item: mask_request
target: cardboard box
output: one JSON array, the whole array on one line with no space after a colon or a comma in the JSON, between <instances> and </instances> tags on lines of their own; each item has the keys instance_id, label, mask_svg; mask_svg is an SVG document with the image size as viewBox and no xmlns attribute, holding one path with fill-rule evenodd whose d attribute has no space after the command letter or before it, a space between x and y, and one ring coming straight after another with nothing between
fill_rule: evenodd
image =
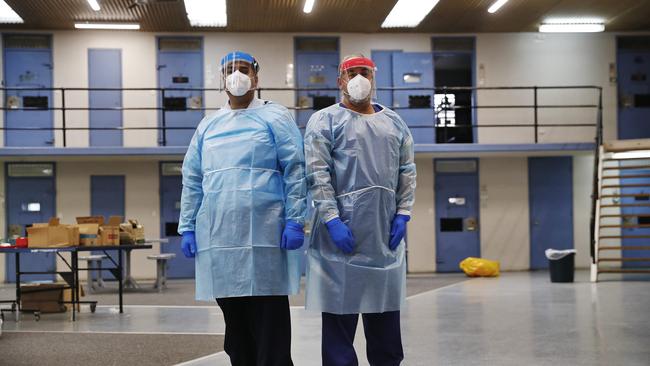
<instances>
[{"instance_id":1,"label":"cardboard box","mask_svg":"<svg viewBox=\"0 0 650 366\"><path fill-rule=\"evenodd\" d=\"M134 219L130 219L126 222L120 224L120 244L142 244L145 240L144 229L142 225L138 221Z\"/></svg>"},{"instance_id":2,"label":"cardboard box","mask_svg":"<svg viewBox=\"0 0 650 366\"><path fill-rule=\"evenodd\" d=\"M72 290L71 288L67 288L63 290L63 301L66 302L71 302L72 300ZM79 285L79 296L84 298L85 294L83 286ZM77 312L81 311L79 302L76 307ZM66 306L68 311L72 311L72 306Z\"/></svg>"},{"instance_id":3,"label":"cardboard box","mask_svg":"<svg viewBox=\"0 0 650 366\"><path fill-rule=\"evenodd\" d=\"M123 221L123 217L119 216L110 216L108 222L108 223L100 227L101 241L102 245L120 245L120 225Z\"/></svg>"},{"instance_id":4,"label":"cardboard box","mask_svg":"<svg viewBox=\"0 0 650 366\"><path fill-rule=\"evenodd\" d=\"M81 246L95 246L100 245L100 239L99 232L100 228L99 224L89 223L85 224L78 224L79 229L80 237L79 241Z\"/></svg>"},{"instance_id":5,"label":"cardboard box","mask_svg":"<svg viewBox=\"0 0 650 366\"><path fill-rule=\"evenodd\" d=\"M80 231L80 245L85 246L96 246L101 245L100 228L104 221L103 216L87 216L85 217L77 217L76 221Z\"/></svg>"},{"instance_id":6,"label":"cardboard box","mask_svg":"<svg viewBox=\"0 0 650 366\"><path fill-rule=\"evenodd\" d=\"M39 311L42 313L57 313L66 311L66 306L62 303L63 299L63 284L31 284L27 285L21 285L21 310L30 311Z\"/></svg>"},{"instance_id":7,"label":"cardboard box","mask_svg":"<svg viewBox=\"0 0 650 366\"><path fill-rule=\"evenodd\" d=\"M31 227L27 228L28 238L28 247L35 248L60 247L79 245L79 228L75 225L61 225L58 218L51 218L48 223L34 223Z\"/></svg>"},{"instance_id":8,"label":"cardboard box","mask_svg":"<svg viewBox=\"0 0 650 366\"><path fill-rule=\"evenodd\" d=\"M120 241L120 236L119 227L124 217L118 216L111 216L106 224L103 216L87 216L85 217L77 217L76 219L78 224L86 233L83 238L85 245L119 245ZM98 228L97 233L96 240L93 240L93 234L96 227Z\"/></svg>"},{"instance_id":9,"label":"cardboard box","mask_svg":"<svg viewBox=\"0 0 650 366\"><path fill-rule=\"evenodd\" d=\"M103 225L104 221L104 217L102 216L84 216L82 217L76 217L76 220L77 224L94 224Z\"/></svg>"}]
</instances>

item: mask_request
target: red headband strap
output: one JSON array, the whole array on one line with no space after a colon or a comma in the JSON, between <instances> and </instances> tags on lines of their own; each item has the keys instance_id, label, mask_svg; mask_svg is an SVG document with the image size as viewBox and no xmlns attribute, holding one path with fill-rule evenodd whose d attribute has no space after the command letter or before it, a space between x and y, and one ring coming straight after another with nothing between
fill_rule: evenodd
<instances>
[{"instance_id":1,"label":"red headband strap","mask_svg":"<svg viewBox=\"0 0 650 366\"><path fill-rule=\"evenodd\" d=\"M375 65L373 61L367 58L363 57L356 57L347 60L341 63L340 66L339 70L342 71L348 70L348 69L356 67L365 67L373 70L375 69Z\"/></svg>"}]
</instances>

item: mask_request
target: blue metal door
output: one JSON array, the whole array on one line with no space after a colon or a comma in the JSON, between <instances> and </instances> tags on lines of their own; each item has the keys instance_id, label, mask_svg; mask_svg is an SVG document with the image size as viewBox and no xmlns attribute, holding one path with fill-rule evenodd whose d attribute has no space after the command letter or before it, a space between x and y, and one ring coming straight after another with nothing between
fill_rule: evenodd
<instances>
[{"instance_id":1,"label":"blue metal door","mask_svg":"<svg viewBox=\"0 0 650 366\"><path fill-rule=\"evenodd\" d=\"M159 38L158 43L158 82L160 88L169 88L177 90L166 90L159 97L161 107L165 109L160 115L160 127L164 126L170 128L161 135L161 142L168 146L188 146L196 127L204 115L203 94L202 89L204 85L203 80L203 62L202 43L200 38Z\"/></svg>"},{"instance_id":2,"label":"blue metal door","mask_svg":"<svg viewBox=\"0 0 650 366\"><path fill-rule=\"evenodd\" d=\"M460 272L459 263L467 257L480 257L479 221L478 176L478 161L474 159L435 159L435 194L436 220L436 268L438 272Z\"/></svg>"},{"instance_id":3,"label":"blue metal door","mask_svg":"<svg viewBox=\"0 0 650 366\"><path fill-rule=\"evenodd\" d=\"M122 88L121 49L88 49L89 84L89 88ZM91 128L118 128L122 127L122 105L122 92L118 90L89 90L89 122ZM90 130L90 146L122 146L123 135L121 130ZM119 109L117 110L105 110L107 109Z\"/></svg>"},{"instance_id":4,"label":"blue metal door","mask_svg":"<svg viewBox=\"0 0 650 366\"><path fill-rule=\"evenodd\" d=\"M393 54L403 52L399 50L371 50L371 57L377 68L375 76L376 88L388 88L393 87ZM393 92L390 90L377 90L377 102L392 109L393 101Z\"/></svg>"},{"instance_id":5,"label":"blue metal door","mask_svg":"<svg viewBox=\"0 0 650 366\"><path fill-rule=\"evenodd\" d=\"M175 253L176 257L168 261L168 277L173 278L194 278L195 274L195 263L194 259L185 257L181 250L181 238L177 232L180 212L180 205L182 186L181 163L163 163L161 166L160 189L161 211L161 229L162 237L168 239L169 243L163 243L161 246L161 253Z\"/></svg>"},{"instance_id":6,"label":"blue metal door","mask_svg":"<svg viewBox=\"0 0 650 366\"><path fill-rule=\"evenodd\" d=\"M339 56L338 52L298 52L295 57L296 63L296 81L298 88L326 88L337 89L337 83ZM296 105L307 109L298 111L297 118L297 122L300 128L304 128L312 114L316 111L322 109L338 102L338 90L317 90L313 91L298 91L297 96L298 100Z\"/></svg>"},{"instance_id":7,"label":"blue metal door","mask_svg":"<svg viewBox=\"0 0 650 366\"><path fill-rule=\"evenodd\" d=\"M40 88L52 88L52 58L49 46L49 37L45 37L47 46L28 48L29 44L18 44L21 42L9 42L5 39L4 58L4 86L10 88L32 88L21 90L7 90L5 96L5 121L7 129L5 133L5 146L54 146L53 121L53 112L47 108L53 108L52 91ZM36 130L11 130L11 128L32 128ZM12 47L24 46L24 48L9 48L8 45Z\"/></svg>"},{"instance_id":8,"label":"blue metal door","mask_svg":"<svg viewBox=\"0 0 650 366\"><path fill-rule=\"evenodd\" d=\"M415 143L435 143L435 136L433 102L434 94L432 90L396 90L393 94L393 103L397 111L405 121L413 133ZM399 88L434 88L434 83L432 54L423 52L392 53L392 71L393 86Z\"/></svg>"},{"instance_id":9,"label":"blue metal door","mask_svg":"<svg viewBox=\"0 0 650 366\"><path fill-rule=\"evenodd\" d=\"M618 139L629 139L650 138L650 50L635 51L629 50L619 50L618 57L618 134Z\"/></svg>"},{"instance_id":10,"label":"blue metal door","mask_svg":"<svg viewBox=\"0 0 650 366\"><path fill-rule=\"evenodd\" d=\"M34 223L42 223L46 222L55 215L55 191L54 164L7 164L6 187L7 237L27 235L26 228ZM21 254L20 261L21 271L56 271L55 255L51 253L35 253L33 254ZM6 253L6 276L7 282L15 282L15 255ZM55 280L55 275L43 274L39 275L26 275L21 277L21 282L36 281L51 281Z\"/></svg>"},{"instance_id":11,"label":"blue metal door","mask_svg":"<svg viewBox=\"0 0 650 366\"><path fill-rule=\"evenodd\" d=\"M528 159L529 173L529 199L530 221L530 269L543 269L548 268L548 261L545 255L545 250L551 248L558 250L574 248L573 235L573 200L572 157L532 157Z\"/></svg>"},{"instance_id":12,"label":"blue metal door","mask_svg":"<svg viewBox=\"0 0 650 366\"><path fill-rule=\"evenodd\" d=\"M120 175L114 176L98 176L93 175L91 178L91 215L96 216L103 216L107 221L110 216L125 216L125 177ZM105 259L102 264L106 269L114 266L110 260ZM107 271L102 272L103 278L116 279L113 275ZM108 251L111 257L117 260L118 251ZM101 252L95 252L95 254L104 254Z\"/></svg>"}]
</instances>

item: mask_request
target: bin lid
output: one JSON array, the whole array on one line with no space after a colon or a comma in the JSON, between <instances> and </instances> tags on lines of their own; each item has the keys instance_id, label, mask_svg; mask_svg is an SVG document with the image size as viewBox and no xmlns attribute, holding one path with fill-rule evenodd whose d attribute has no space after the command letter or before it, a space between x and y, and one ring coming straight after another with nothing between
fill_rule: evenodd
<instances>
[{"instance_id":1,"label":"bin lid","mask_svg":"<svg viewBox=\"0 0 650 366\"><path fill-rule=\"evenodd\" d=\"M546 257L550 260L558 260L563 258L571 254L575 254L578 252L574 249L562 250L551 249L547 249L545 252Z\"/></svg>"}]
</instances>

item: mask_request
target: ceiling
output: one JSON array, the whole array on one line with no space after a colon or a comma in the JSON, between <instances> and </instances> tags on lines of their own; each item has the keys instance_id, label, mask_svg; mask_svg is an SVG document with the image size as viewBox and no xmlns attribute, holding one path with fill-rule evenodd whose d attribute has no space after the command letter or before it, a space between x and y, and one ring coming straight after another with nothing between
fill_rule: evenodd
<instances>
[{"instance_id":1,"label":"ceiling","mask_svg":"<svg viewBox=\"0 0 650 366\"><path fill-rule=\"evenodd\" d=\"M487 14L487 8L496 0L441 0L429 15L415 29L383 29L379 26L395 4L396 0L317 0L313 12L307 15L302 12L303 0L228 0L228 26L224 28L192 28L186 18L183 0L98 0L102 9L95 13L85 0L4 0L25 20L25 24L1 24L0 29L18 29L41 30L73 29L74 22L86 21L117 22L139 22L143 31L160 32L224 31L233 32L408 32L441 33L520 32L536 32L540 22L548 17L587 16L605 18L607 31L650 31L650 0L510 0L495 14Z\"/></svg>"}]
</instances>

